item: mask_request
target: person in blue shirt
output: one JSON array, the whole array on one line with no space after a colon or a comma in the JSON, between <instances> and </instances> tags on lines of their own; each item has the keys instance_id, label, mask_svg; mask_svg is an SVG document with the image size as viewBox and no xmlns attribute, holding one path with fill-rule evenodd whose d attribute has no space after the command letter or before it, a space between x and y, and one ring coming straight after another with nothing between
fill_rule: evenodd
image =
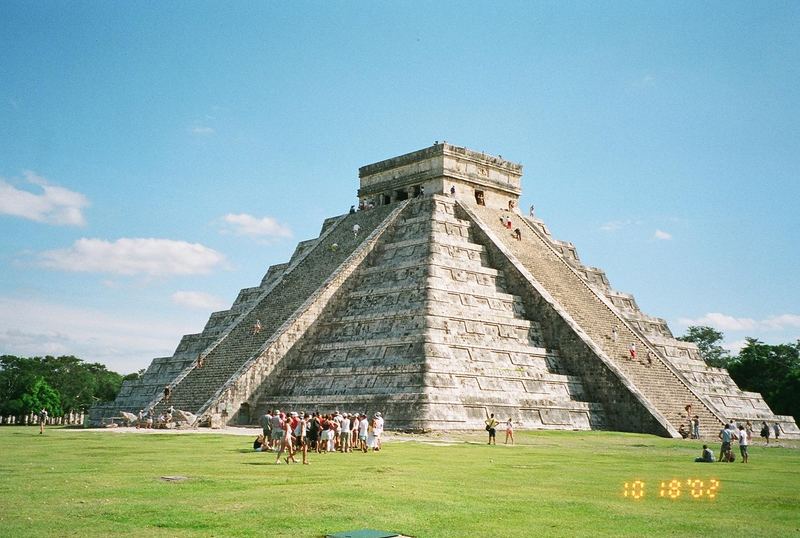
<instances>
[{"instance_id":1,"label":"person in blue shirt","mask_svg":"<svg viewBox=\"0 0 800 538\"><path fill-rule=\"evenodd\" d=\"M711 463L715 462L712 451L707 447L709 446L704 444L702 453L701 457L695 458L695 462L707 463Z\"/></svg>"}]
</instances>

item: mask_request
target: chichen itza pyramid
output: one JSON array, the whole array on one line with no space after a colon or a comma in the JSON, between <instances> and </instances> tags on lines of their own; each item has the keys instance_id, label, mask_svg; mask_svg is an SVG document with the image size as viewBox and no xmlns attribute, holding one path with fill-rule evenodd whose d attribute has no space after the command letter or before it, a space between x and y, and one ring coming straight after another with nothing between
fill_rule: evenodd
<instances>
[{"instance_id":1,"label":"chichen itza pyramid","mask_svg":"<svg viewBox=\"0 0 800 538\"><path fill-rule=\"evenodd\" d=\"M641 313L632 295L612 289L603 270L581 264L573 244L552 238L543 221L519 213L522 165L443 142L430 147L360 168L359 200L369 208L324 220L319 237L299 243L289 262L270 267L258 287L243 288L229 310L212 313L202 333L183 336L173 356L154 359L142 378L125 382L115 402L92 408L91 423L127 411L170 406L199 415L212 424L255 424L266 408L383 412L389 429L481 429L487 413L513 418L521 428L584 430L605 429L678 437L678 426L686 422L686 404L699 416L703 437L715 436L724 420L778 422L786 437L800 437L800 431L791 416L775 416L759 394L740 390L725 370L706 366L694 344L676 340L664 320ZM165 384L172 388L169 403L162 402ZM630 343L637 345L637 360L629 358ZM252 334L256 319L262 323L261 333ZM503 218L511 218L512 229L505 228Z\"/></svg>"}]
</instances>

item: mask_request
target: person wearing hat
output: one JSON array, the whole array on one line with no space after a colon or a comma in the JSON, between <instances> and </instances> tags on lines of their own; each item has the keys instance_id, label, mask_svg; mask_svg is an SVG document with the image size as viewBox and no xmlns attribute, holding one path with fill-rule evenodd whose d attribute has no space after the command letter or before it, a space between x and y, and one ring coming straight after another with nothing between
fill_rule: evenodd
<instances>
[{"instance_id":1,"label":"person wearing hat","mask_svg":"<svg viewBox=\"0 0 800 538\"><path fill-rule=\"evenodd\" d=\"M376 412L373 419L373 431L374 441L373 450L378 451L381 449L381 439L383 431L384 425L384 420L380 412Z\"/></svg>"},{"instance_id":2,"label":"person wearing hat","mask_svg":"<svg viewBox=\"0 0 800 538\"><path fill-rule=\"evenodd\" d=\"M282 416L280 410L276 409L272 414L271 425L271 439L274 447L276 446L280 446L282 438L284 437L284 421Z\"/></svg>"},{"instance_id":3,"label":"person wearing hat","mask_svg":"<svg viewBox=\"0 0 800 538\"><path fill-rule=\"evenodd\" d=\"M359 431L359 445L362 452L366 453L368 450L368 438L369 422L365 413L361 413L359 420L358 433Z\"/></svg>"},{"instance_id":4,"label":"person wearing hat","mask_svg":"<svg viewBox=\"0 0 800 538\"><path fill-rule=\"evenodd\" d=\"M359 447L358 440L358 434L360 418L358 414L354 413L351 416L351 431L350 446L351 452Z\"/></svg>"},{"instance_id":5,"label":"person wearing hat","mask_svg":"<svg viewBox=\"0 0 800 538\"><path fill-rule=\"evenodd\" d=\"M351 419L349 413L345 413L342 417L340 424L339 435L339 441L340 449L342 453L350 452L351 450L350 444L351 426Z\"/></svg>"},{"instance_id":6,"label":"person wearing hat","mask_svg":"<svg viewBox=\"0 0 800 538\"><path fill-rule=\"evenodd\" d=\"M267 409L261 419L262 433L264 437L264 444L267 449L271 447L271 439L272 417L268 409Z\"/></svg>"}]
</instances>

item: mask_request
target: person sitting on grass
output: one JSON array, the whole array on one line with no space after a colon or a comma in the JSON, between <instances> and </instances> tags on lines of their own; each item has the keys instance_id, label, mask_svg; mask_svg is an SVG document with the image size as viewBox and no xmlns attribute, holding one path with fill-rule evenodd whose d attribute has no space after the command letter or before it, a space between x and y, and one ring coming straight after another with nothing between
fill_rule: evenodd
<instances>
[{"instance_id":1,"label":"person sitting on grass","mask_svg":"<svg viewBox=\"0 0 800 538\"><path fill-rule=\"evenodd\" d=\"M684 424L681 424L678 430L679 434L681 435L683 439L685 439L689 437L689 432L686 428Z\"/></svg>"},{"instance_id":2,"label":"person sitting on grass","mask_svg":"<svg viewBox=\"0 0 800 538\"><path fill-rule=\"evenodd\" d=\"M253 447L254 451L259 452L266 451L267 449L265 440L265 436L262 434L257 437L253 443Z\"/></svg>"},{"instance_id":3,"label":"person sitting on grass","mask_svg":"<svg viewBox=\"0 0 800 538\"><path fill-rule=\"evenodd\" d=\"M707 463L713 463L715 460L712 451L708 447L708 446L704 444L702 453L701 457L695 458L694 462Z\"/></svg>"}]
</instances>

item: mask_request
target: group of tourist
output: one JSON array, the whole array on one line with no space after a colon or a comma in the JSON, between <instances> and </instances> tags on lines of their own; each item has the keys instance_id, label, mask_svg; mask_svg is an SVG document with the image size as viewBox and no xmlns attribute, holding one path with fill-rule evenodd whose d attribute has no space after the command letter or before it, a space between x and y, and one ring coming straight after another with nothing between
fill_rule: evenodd
<instances>
[{"instance_id":1,"label":"group of tourist","mask_svg":"<svg viewBox=\"0 0 800 538\"><path fill-rule=\"evenodd\" d=\"M176 410L171 406L160 414L156 415L154 408L149 408L147 411L143 410L138 411L135 429L162 429L174 427L175 421L174 415Z\"/></svg>"},{"instance_id":2,"label":"group of tourist","mask_svg":"<svg viewBox=\"0 0 800 538\"><path fill-rule=\"evenodd\" d=\"M271 451L276 452L276 464L282 463L281 458L286 462L300 463L294 457L299 451L302 455L302 464L309 464L308 452L326 453L331 452L351 453L355 451L367 452L371 449L378 452L381 448L384 420L380 412L376 412L369 420L367 413L343 413L337 412L329 414L313 413L283 412L276 410L271 413L267 411L261 419L262 433L253 443L254 450L264 452Z\"/></svg>"},{"instance_id":3,"label":"group of tourist","mask_svg":"<svg viewBox=\"0 0 800 538\"><path fill-rule=\"evenodd\" d=\"M501 215L501 222L504 227L509 230L513 230L513 236L516 240L521 241L522 237L522 233L519 227L513 229L513 224L512 220L509 215Z\"/></svg>"},{"instance_id":4,"label":"group of tourist","mask_svg":"<svg viewBox=\"0 0 800 538\"><path fill-rule=\"evenodd\" d=\"M734 420L730 419L729 423L719 432L718 436L721 441L720 453L717 461L724 462L735 462L735 455L732 449L732 445L733 441L738 441L742 463L748 463L749 459L748 448L752 441L753 435L753 428L751 422L747 420L744 426L740 424L737 426ZM701 456L695 459L696 462L701 462L710 463L715 461L713 454L707 445L703 445L703 451ZM761 437L765 438L768 445L770 433L770 428L766 422L762 422ZM774 423L773 429L776 440L780 435L780 428L778 423Z\"/></svg>"},{"instance_id":5,"label":"group of tourist","mask_svg":"<svg viewBox=\"0 0 800 538\"><path fill-rule=\"evenodd\" d=\"M678 431L684 439L688 438L693 439L699 439L700 437L699 427L700 424L698 415L692 415L692 404L685 405L686 417L689 422L690 429L688 431L685 424L681 424ZM746 425L750 426L749 421Z\"/></svg>"}]
</instances>

